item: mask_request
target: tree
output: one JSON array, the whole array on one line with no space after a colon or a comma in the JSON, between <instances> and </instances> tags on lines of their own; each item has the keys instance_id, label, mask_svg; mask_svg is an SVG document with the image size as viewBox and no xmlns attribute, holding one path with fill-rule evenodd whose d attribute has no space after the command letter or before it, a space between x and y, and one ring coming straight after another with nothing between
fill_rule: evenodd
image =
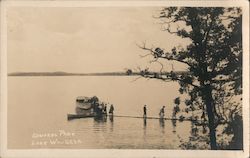
<instances>
[{"instance_id":1,"label":"tree","mask_svg":"<svg viewBox=\"0 0 250 158\"><path fill-rule=\"evenodd\" d=\"M147 69L146 73L141 73L142 76L147 78L158 79L165 81L169 80L176 81L180 84L179 92L182 94L187 93L189 98L184 101L186 105L186 111L195 111L199 110L203 113L204 121L209 126L209 137L211 149L216 150L218 146L216 136L216 128L221 124L228 124L234 120L235 115L241 115L241 101L237 101L237 95L241 95L242 91L242 13L240 8L233 8L211 7L207 8L203 7L170 7L161 9L161 10L157 18L163 21L162 26L163 30L180 37L185 38L190 40L190 44L184 47L175 47L169 52L164 51L164 48L157 47L151 48L147 47L145 43L139 47L145 50L153 57L155 62L159 62L158 60L174 61L185 64L187 66L188 72L165 72L161 70L158 72L149 72Z\"/></svg>"}]
</instances>

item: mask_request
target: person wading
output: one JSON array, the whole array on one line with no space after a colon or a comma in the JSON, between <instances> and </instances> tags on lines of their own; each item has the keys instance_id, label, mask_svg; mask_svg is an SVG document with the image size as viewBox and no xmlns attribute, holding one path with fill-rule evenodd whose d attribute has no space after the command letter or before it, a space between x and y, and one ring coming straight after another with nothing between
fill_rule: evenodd
<instances>
[{"instance_id":1,"label":"person wading","mask_svg":"<svg viewBox=\"0 0 250 158\"><path fill-rule=\"evenodd\" d=\"M146 105L144 105L143 110L143 117L146 118L147 116L147 110Z\"/></svg>"},{"instance_id":2,"label":"person wading","mask_svg":"<svg viewBox=\"0 0 250 158\"><path fill-rule=\"evenodd\" d=\"M112 115L113 115L114 108L112 104L111 105L109 110L109 114Z\"/></svg>"},{"instance_id":3,"label":"person wading","mask_svg":"<svg viewBox=\"0 0 250 158\"><path fill-rule=\"evenodd\" d=\"M105 103L103 110L103 112L106 116L107 114L107 107Z\"/></svg>"},{"instance_id":4,"label":"person wading","mask_svg":"<svg viewBox=\"0 0 250 158\"><path fill-rule=\"evenodd\" d=\"M163 120L165 113L165 107L164 105L161 109L159 115L161 120L162 118Z\"/></svg>"}]
</instances>

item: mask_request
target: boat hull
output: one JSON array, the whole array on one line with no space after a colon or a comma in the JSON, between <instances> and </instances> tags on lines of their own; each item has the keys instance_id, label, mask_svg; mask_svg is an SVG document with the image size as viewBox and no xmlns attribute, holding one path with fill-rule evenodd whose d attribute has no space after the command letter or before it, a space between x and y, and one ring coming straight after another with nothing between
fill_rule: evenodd
<instances>
[{"instance_id":1,"label":"boat hull","mask_svg":"<svg viewBox=\"0 0 250 158\"><path fill-rule=\"evenodd\" d=\"M76 114L68 114L67 116L68 120L76 119L83 118L89 118L94 117L96 116L92 114L92 115Z\"/></svg>"}]
</instances>

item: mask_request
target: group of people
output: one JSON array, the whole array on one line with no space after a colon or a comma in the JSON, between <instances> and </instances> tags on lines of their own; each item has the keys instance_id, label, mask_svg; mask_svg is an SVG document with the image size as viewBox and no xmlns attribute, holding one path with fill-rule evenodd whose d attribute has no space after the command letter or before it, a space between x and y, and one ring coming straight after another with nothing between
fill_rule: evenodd
<instances>
[{"instance_id":1,"label":"group of people","mask_svg":"<svg viewBox=\"0 0 250 158\"><path fill-rule=\"evenodd\" d=\"M98 116L99 115L103 115L101 114L107 115L107 104L100 104L96 110L95 110ZM109 110L109 115L113 115L114 109L113 103L112 105L111 103Z\"/></svg>"},{"instance_id":2,"label":"group of people","mask_svg":"<svg viewBox=\"0 0 250 158\"><path fill-rule=\"evenodd\" d=\"M164 118L165 114L165 106L164 106L160 109L159 116L160 118ZM146 118L147 116L147 105L144 105L143 110L143 117Z\"/></svg>"},{"instance_id":3,"label":"group of people","mask_svg":"<svg viewBox=\"0 0 250 158\"><path fill-rule=\"evenodd\" d=\"M112 115L113 115L114 109L113 103L112 105L111 103L109 110L109 114ZM107 105L105 104L103 109L103 113L107 115Z\"/></svg>"}]
</instances>

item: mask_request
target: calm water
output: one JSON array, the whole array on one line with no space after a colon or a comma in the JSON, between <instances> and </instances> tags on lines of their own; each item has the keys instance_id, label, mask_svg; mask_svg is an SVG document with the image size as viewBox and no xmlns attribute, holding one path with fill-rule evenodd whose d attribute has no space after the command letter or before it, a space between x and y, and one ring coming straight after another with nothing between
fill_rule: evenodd
<instances>
[{"instance_id":1,"label":"calm water","mask_svg":"<svg viewBox=\"0 0 250 158\"><path fill-rule=\"evenodd\" d=\"M177 83L171 82L165 83L160 81L141 79L134 81L135 77L76 77L69 76L65 77L8 77L8 147L13 149L36 148L96 148L149 149L177 149L180 141L178 136L185 140L190 134L190 122L178 122L176 127L169 121L162 122L156 119L149 119L145 122L143 119L133 118L122 118L118 117L95 120L92 118L80 119L67 121L67 113L74 113L75 107L75 98L78 96L92 96L96 95L102 101L114 104L116 115L142 116L142 109L144 104L148 104L148 116L158 116L160 108L164 105L166 106L166 114L168 118L172 115L173 99L178 96L178 87Z\"/></svg>"}]
</instances>

